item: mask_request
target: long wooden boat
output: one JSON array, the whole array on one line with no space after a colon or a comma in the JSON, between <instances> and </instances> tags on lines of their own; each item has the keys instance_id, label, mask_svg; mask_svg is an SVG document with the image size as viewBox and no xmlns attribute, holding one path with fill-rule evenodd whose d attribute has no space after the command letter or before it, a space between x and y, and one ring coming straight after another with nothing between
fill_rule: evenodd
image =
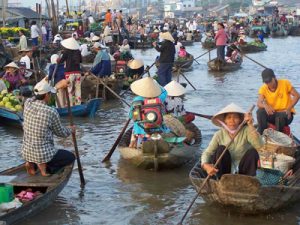
<instances>
[{"instance_id":1,"label":"long wooden boat","mask_svg":"<svg viewBox=\"0 0 300 225\"><path fill-rule=\"evenodd\" d=\"M21 112L18 112L12 111L6 108L0 107L0 122L6 125L14 126L19 128L22 127L23 121L23 116Z\"/></svg>"},{"instance_id":2,"label":"long wooden boat","mask_svg":"<svg viewBox=\"0 0 300 225\"><path fill-rule=\"evenodd\" d=\"M184 164L194 159L198 149L202 141L201 132L193 123L189 123L185 128L195 133L195 142L193 145L169 144L163 140L159 140L157 144L157 154L155 157L155 145L154 141L147 141L150 146L147 150L127 147L129 146L132 130L130 129L125 133L119 145L119 151L122 158L128 161L134 165L139 168L146 169L154 169L158 168L158 170L169 169L179 167Z\"/></svg>"},{"instance_id":3,"label":"long wooden boat","mask_svg":"<svg viewBox=\"0 0 300 225\"><path fill-rule=\"evenodd\" d=\"M180 43L184 46L193 46L194 41L192 40L181 40Z\"/></svg>"},{"instance_id":4,"label":"long wooden boat","mask_svg":"<svg viewBox=\"0 0 300 225\"><path fill-rule=\"evenodd\" d=\"M96 112L100 107L102 100L99 98L96 98L89 100L85 103L80 105L72 106L71 109L72 115L75 116L82 117L86 116L93 117L95 116ZM65 108L56 108L58 112L61 117L68 116L68 109L67 107Z\"/></svg>"},{"instance_id":5,"label":"long wooden boat","mask_svg":"<svg viewBox=\"0 0 300 225\"><path fill-rule=\"evenodd\" d=\"M200 194L207 203L220 205L246 214L255 214L272 212L281 209L298 201L300 201L300 169L294 172L295 176L285 185L272 185L270 186L262 185L256 177L236 174L226 174L222 176L220 180L215 180L212 177L200 192ZM201 168L201 162L198 162L191 171L189 175L191 181L195 188L199 191L199 189L206 177L206 173ZM298 159L300 150L299 144L299 140L295 139L297 145Z\"/></svg>"},{"instance_id":6,"label":"long wooden boat","mask_svg":"<svg viewBox=\"0 0 300 225\"><path fill-rule=\"evenodd\" d=\"M235 63L222 62L216 59L212 59L214 60L210 60L207 64L210 70L215 71L221 71L225 72L234 71L240 68L241 68L242 60L242 59L239 61Z\"/></svg>"},{"instance_id":7,"label":"long wooden boat","mask_svg":"<svg viewBox=\"0 0 300 225\"><path fill-rule=\"evenodd\" d=\"M267 49L267 45L258 46L250 44L245 44L247 45L240 45L239 48L240 49L242 53L253 53L257 52L266 51Z\"/></svg>"},{"instance_id":8,"label":"long wooden boat","mask_svg":"<svg viewBox=\"0 0 300 225\"><path fill-rule=\"evenodd\" d=\"M174 66L177 67L181 68L182 69L187 69L191 67L193 63L194 59L194 56L193 55L188 53L186 58L178 58L178 59L174 61Z\"/></svg>"},{"instance_id":9,"label":"long wooden boat","mask_svg":"<svg viewBox=\"0 0 300 225\"><path fill-rule=\"evenodd\" d=\"M11 168L0 173L2 175L16 176L10 183L13 187L15 195L19 193L23 190L30 188L34 192L38 190L41 194L31 201L24 202L22 206L18 208L9 210L4 214L0 216L0 221L4 221L6 225L13 224L29 216L33 215L38 213L52 204L62 190L66 185L72 173L73 168L73 164L66 167L59 172L48 177L42 177L39 173L34 176L31 176L27 174L24 163L22 165L15 167Z\"/></svg>"}]
</instances>

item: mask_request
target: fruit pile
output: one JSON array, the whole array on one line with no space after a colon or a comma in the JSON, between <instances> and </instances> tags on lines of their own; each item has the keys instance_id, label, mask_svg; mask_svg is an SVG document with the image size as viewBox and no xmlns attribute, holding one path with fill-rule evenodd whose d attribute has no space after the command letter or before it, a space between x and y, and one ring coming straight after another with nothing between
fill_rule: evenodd
<instances>
[{"instance_id":1,"label":"fruit pile","mask_svg":"<svg viewBox=\"0 0 300 225\"><path fill-rule=\"evenodd\" d=\"M260 42L254 41L247 44L252 45L262 48L265 48L267 46L265 44Z\"/></svg>"},{"instance_id":2,"label":"fruit pile","mask_svg":"<svg viewBox=\"0 0 300 225\"><path fill-rule=\"evenodd\" d=\"M20 111L23 109L18 98L11 93L8 93L7 90L3 90L0 95L0 107L3 107L10 110L15 112Z\"/></svg>"}]
</instances>

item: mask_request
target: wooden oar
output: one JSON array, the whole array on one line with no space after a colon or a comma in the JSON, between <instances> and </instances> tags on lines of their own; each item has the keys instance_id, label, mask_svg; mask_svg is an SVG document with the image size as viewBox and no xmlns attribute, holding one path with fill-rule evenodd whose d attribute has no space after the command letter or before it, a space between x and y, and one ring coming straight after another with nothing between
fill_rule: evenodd
<instances>
[{"instance_id":1,"label":"wooden oar","mask_svg":"<svg viewBox=\"0 0 300 225\"><path fill-rule=\"evenodd\" d=\"M224 150L215 163L214 165L215 169L218 164L219 164L223 157L226 152L230 146L233 142L235 138L239 133L239 132L243 127L246 123L245 119L241 124L236 132L233 136L230 141L226 146ZM207 176L200 187L199 187L198 191L196 195L193 199L189 206L184 215L180 221L179 224L182 224L184 220L191 208L194 203L198 197L200 195L201 191L206 184L210 178L210 177L208 174ZM249 113L252 113L253 109L254 109L255 105L254 105L250 108Z\"/></svg>"},{"instance_id":2,"label":"wooden oar","mask_svg":"<svg viewBox=\"0 0 300 225\"><path fill-rule=\"evenodd\" d=\"M102 81L102 79L93 74L94 73L88 72L93 76L98 80L99 80L102 85L106 88L114 95L122 101L128 106L130 107L130 104L128 103L122 98L114 91L107 85Z\"/></svg>"},{"instance_id":3,"label":"wooden oar","mask_svg":"<svg viewBox=\"0 0 300 225\"><path fill-rule=\"evenodd\" d=\"M79 172L80 179L81 185L80 185L82 189L85 185L85 181L84 177L80 160L80 157L77 144L76 136L74 132L72 132L72 139L75 151L76 158ZM71 128L74 126L72 113L70 103L69 94L67 89L65 89L65 93L66 93L68 107L69 119L70 124Z\"/></svg>"},{"instance_id":4,"label":"wooden oar","mask_svg":"<svg viewBox=\"0 0 300 225\"><path fill-rule=\"evenodd\" d=\"M197 90L193 85L186 77L180 70L179 72L190 85L190 87L191 85L193 89L196 90Z\"/></svg>"},{"instance_id":5,"label":"wooden oar","mask_svg":"<svg viewBox=\"0 0 300 225\"><path fill-rule=\"evenodd\" d=\"M217 48L212 48L214 49L211 49L207 51L199 56L193 59L195 60L203 56L213 50Z\"/></svg>"},{"instance_id":6,"label":"wooden oar","mask_svg":"<svg viewBox=\"0 0 300 225\"><path fill-rule=\"evenodd\" d=\"M108 161L111 157L113 153L118 145L120 141L128 126L131 119L129 118L126 122L122 130L119 135L114 144L110 150L107 154L102 161L103 162L104 162Z\"/></svg>"},{"instance_id":7,"label":"wooden oar","mask_svg":"<svg viewBox=\"0 0 300 225\"><path fill-rule=\"evenodd\" d=\"M212 115L208 115L197 113L192 112L188 112L186 113L191 113L195 115L196 116L202 117L207 119L211 120L213 116Z\"/></svg>"},{"instance_id":8,"label":"wooden oar","mask_svg":"<svg viewBox=\"0 0 300 225\"><path fill-rule=\"evenodd\" d=\"M238 48L238 50L241 54L243 56L247 58L257 64L264 68L269 68L265 66L264 65L251 58L244 53L242 53ZM236 50L234 49L233 49L229 44L228 47L233 50Z\"/></svg>"}]
</instances>

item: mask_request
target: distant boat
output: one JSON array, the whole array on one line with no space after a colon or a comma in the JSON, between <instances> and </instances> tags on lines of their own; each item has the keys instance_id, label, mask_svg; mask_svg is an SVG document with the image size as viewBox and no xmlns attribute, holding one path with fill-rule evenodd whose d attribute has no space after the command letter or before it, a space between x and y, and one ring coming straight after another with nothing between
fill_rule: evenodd
<instances>
[{"instance_id":1,"label":"distant boat","mask_svg":"<svg viewBox=\"0 0 300 225\"><path fill-rule=\"evenodd\" d=\"M271 1L269 0L252 0L253 5L256 6L263 6L267 3Z\"/></svg>"}]
</instances>

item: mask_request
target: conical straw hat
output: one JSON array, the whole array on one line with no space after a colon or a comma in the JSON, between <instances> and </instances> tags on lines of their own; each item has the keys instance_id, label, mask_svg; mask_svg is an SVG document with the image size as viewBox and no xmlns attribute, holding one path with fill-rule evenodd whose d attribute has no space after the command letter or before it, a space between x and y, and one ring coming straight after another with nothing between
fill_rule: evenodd
<instances>
[{"instance_id":1,"label":"conical straw hat","mask_svg":"<svg viewBox=\"0 0 300 225\"><path fill-rule=\"evenodd\" d=\"M170 82L164 87L167 92L168 92L168 96L180 96L184 94L185 94L186 90L185 89L181 84L176 81L175 82L174 80Z\"/></svg>"},{"instance_id":2,"label":"conical straw hat","mask_svg":"<svg viewBox=\"0 0 300 225\"><path fill-rule=\"evenodd\" d=\"M134 60L130 60L127 65L130 69L138 69L142 67L143 65L144 67L144 63L143 60L139 59L132 59Z\"/></svg>"},{"instance_id":3,"label":"conical straw hat","mask_svg":"<svg viewBox=\"0 0 300 225\"><path fill-rule=\"evenodd\" d=\"M168 40L172 42L176 42L175 41L170 32L161 32L160 34L160 38L165 39L163 40Z\"/></svg>"},{"instance_id":4,"label":"conical straw hat","mask_svg":"<svg viewBox=\"0 0 300 225\"><path fill-rule=\"evenodd\" d=\"M15 62L12 62L4 66L4 68L8 68L9 67L19 69L19 68Z\"/></svg>"},{"instance_id":5,"label":"conical straw hat","mask_svg":"<svg viewBox=\"0 0 300 225\"><path fill-rule=\"evenodd\" d=\"M66 48L72 50L78 50L80 47L77 41L72 37L67 39L66 39L62 41L61 40L61 45Z\"/></svg>"},{"instance_id":6,"label":"conical straw hat","mask_svg":"<svg viewBox=\"0 0 300 225\"><path fill-rule=\"evenodd\" d=\"M151 98L158 97L161 93L162 91L160 85L150 77L145 77L147 78L140 79L134 82L130 85L130 87L133 93L139 96L141 96L147 98Z\"/></svg>"},{"instance_id":7,"label":"conical straw hat","mask_svg":"<svg viewBox=\"0 0 300 225\"><path fill-rule=\"evenodd\" d=\"M224 121L224 117L226 113L236 113L244 115L245 111L240 107L233 103L231 103L214 115L212 119L213 124L214 124L221 127L222 126L219 122L218 120L225 122Z\"/></svg>"}]
</instances>

